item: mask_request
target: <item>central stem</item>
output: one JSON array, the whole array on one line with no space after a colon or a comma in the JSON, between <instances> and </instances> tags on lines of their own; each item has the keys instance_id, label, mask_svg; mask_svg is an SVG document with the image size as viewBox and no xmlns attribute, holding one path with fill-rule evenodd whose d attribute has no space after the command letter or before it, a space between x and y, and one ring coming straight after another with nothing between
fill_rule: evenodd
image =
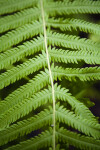
<instances>
[{"instance_id":1,"label":"central stem","mask_svg":"<svg viewBox=\"0 0 100 150\"><path fill-rule=\"evenodd\" d=\"M44 0L41 0L41 8L42 14L43 24L44 36L44 40L46 52L47 58L48 67L50 78L52 90L52 94L53 106L53 150L55 150L55 100L54 87L53 79L50 65L49 56L47 42L46 28L45 18L44 14L43 1Z\"/></svg>"}]
</instances>

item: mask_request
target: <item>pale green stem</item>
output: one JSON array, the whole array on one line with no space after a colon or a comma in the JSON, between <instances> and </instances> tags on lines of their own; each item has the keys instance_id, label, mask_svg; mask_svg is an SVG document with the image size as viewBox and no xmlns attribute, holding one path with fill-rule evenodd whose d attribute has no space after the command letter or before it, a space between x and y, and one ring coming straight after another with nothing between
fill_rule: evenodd
<instances>
[{"instance_id":1,"label":"pale green stem","mask_svg":"<svg viewBox=\"0 0 100 150\"><path fill-rule=\"evenodd\" d=\"M41 0L41 6L42 16L43 22L44 36L45 50L46 48L47 59L48 67L50 78L52 90L52 94L53 104L53 150L55 150L55 100L54 87L53 79L51 69L49 58L49 56L47 42L46 28L46 26L44 14L43 1L44 0Z\"/></svg>"}]
</instances>

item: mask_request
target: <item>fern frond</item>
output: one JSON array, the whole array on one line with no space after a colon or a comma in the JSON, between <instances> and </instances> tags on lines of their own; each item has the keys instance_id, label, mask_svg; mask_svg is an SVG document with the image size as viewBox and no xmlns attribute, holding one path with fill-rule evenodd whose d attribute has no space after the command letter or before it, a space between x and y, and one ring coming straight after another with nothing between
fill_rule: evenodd
<instances>
[{"instance_id":1,"label":"fern frond","mask_svg":"<svg viewBox=\"0 0 100 150\"><path fill-rule=\"evenodd\" d=\"M46 68L45 71L41 71L41 73L37 75L31 80L28 81L30 82L20 87L16 90L10 94L2 101L0 101L0 114L4 113L4 112L13 107L15 107L13 106L20 102L22 102L23 99L30 97L36 92L37 92L50 83L48 71Z\"/></svg>"},{"instance_id":2,"label":"fern frond","mask_svg":"<svg viewBox=\"0 0 100 150\"><path fill-rule=\"evenodd\" d=\"M73 132L68 131L63 128L59 128L58 130L57 128L56 135L56 141L58 144L58 141L67 144L67 143L81 149L82 149L84 146L86 150L90 149L91 150L99 150L100 148L100 143L99 141L94 139L90 137L84 136L79 135L81 134L77 134ZM42 132L40 135L23 142L21 142L21 143L14 146L10 147L4 150L15 150L15 149L17 150L22 149L22 150L26 149L29 150L33 149L36 150L40 149L45 146L46 147L48 147L52 145L52 130L50 127L49 131Z\"/></svg>"},{"instance_id":3,"label":"fern frond","mask_svg":"<svg viewBox=\"0 0 100 150\"><path fill-rule=\"evenodd\" d=\"M95 52L83 51L82 50L78 51L73 51L58 49L52 48L54 49L50 49L49 51L51 58L51 60L56 62L71 63L77 63L82 60L86 63L89 64L100 64L100 54L99 52Z\"/></svg>"},{"instance_id":4,"label":"fern frond","mask_svg":"<svg viewBox=\"0 0 100 150\"><path fill-rule=\"evenodd\" d=\"M76 147L80 149L84 149L83 148L87 150L99 150L100 148L100 141L94 139L90 137L85 136L81 136L80 134L73 132L67 130L63 128L60 128L60 130L59 128L57 132L56 130L56 137L59 141L63 141L63 143L66 143L67 145L67 143Z\"/></svg>"},{"instance_id":5,"label":"fern frond","mask_svg":"<svg viewBox=\"0 0 100 150\"><path fill-rule=\"evenodd\" d=\"M56 76L53 78L57 78L61 80L62 77L64 77L69 80L76 80L78 78L82 81L98 80L100 80L100 67L89 67L88 69L88 67L80 69L81 68L67 68L65 69L61 67L57 67L57 66L54 68L52 67L53 76Z\"/></svg>"},{"instance_id":6,"label":"fern frond","mask_svg":"<svg viewBox=\"0 0 100 150\"><path fill-rule=\"evenodd\" d=\"M30 59L22 64L20 65L16 65L18 66L14 67L6 72L1 74L0 77L0 89L2 89L4 87L8 86L10 84L15 82L16 81L17 81L26 76L33 73L33 72L37 71L42 68L42 67L47 66L46 54L44 53L40 55L35 58L31 59Z\"/></svg>"},{"instance_id":7,"label":"fern frond","mask_svg":"<svg viewBox=\"0 0 100 150\"><path fill-rule=\"evenodd\" d=\"M70 30L71 32L74 28L74 30L78 30L78 28L81 32L82 31L89 33L92 33L100 35L100 25L88 22L80 19L76 19L72 18L72 19L69 18L64 20L63 18L58 19L52 18L53 19L49 19L47 25L48 26L55 28L58 28L62 31Z\"/></svg>"},{"instance_id":8,"label":"fern frond","mask_svg":"<svg viewBox=\"0 0 100 150\"><path fill-rule=\"evenodd\" d=\"M62 1L58 2L48 2L46 6L45 7L47 13L51 16L62 15L71 14L75 14L88 13L93 14L91 13L95 14L100 13L100 3L99 1L95 2L97 1L93 2L95 1L83 0L84 1L80 0L80 1L75 0L72 2L60 2Z\"/></svg>"},{"instance_id":9,"label":"fern frond","mask_svg":"<svg viewBox=\"0 0 100 150\"><path fill-rule=\"evenodd\" d=\"M33 117L29 118L26 120L21 121L16 124L11 125L10 127L6 129L1 131L0 134L0 145L2 145L8 143L8 142L18 138L20 136L22 136L40 128L49 124L49 125L52 124L52 118L53 112L52 107L49 107L49 110L46 109ZM97 134L100 132L96 131L98 130L98 125L92 124L87 120L83 120L68 110L67 110L61 106L59 108L59 105L56 105L56 121L63 122L77 129L79 129L79 131L84 131L82 132L90 135L92 134L96 136L96 137L100 136ZM75 123L75 124L73 123L74 121ZM38 123L38 127L37 125ZM96 129L97 127L97 130Z\"/></svg>"},{"instance_id":10,"label":"fern frond","mask_svg":"<svg viewBox=\"0 0 100 150\"><path fill-rule=\"evenodd\" d=\"M99 21L98 24L87 22L91 14L100 14L100 0L27 0L0 0L0 42L0 91L0 141L1 149L10 150L37 150L41 149L58 150L70 149L70 145L71 145L78 149L95 150L100 150L100 125L97 117L93 114L89 108L92 107L92 103L88 98L84 98L88 93L83 94L83 91L93 91L93 96L96 92L89 89L90 87L89 82L85 81L94 81L90 84L92 85L100 79L100 46L99 42L100 28ZM85 37L85 33L90 33L97 36L96 39L92 39L91 34L86 38L80 38ZM33 135L30 139L30 134ZM91 21L95 23L95 20ZM62 128L66 126L66 129ZM69 131L73 129L73 132ZM16 141L14 143L10 141Z\"/></svg>"},{"instance_id":11,"label":"fern frond","mask_svg":"<svg viewBox=\"0 0 100 150\"><path fill-rule=\"evenodd\" d=\"M40 10L37 8L29 8L27 9L26 9L14 14L15 15L10 15L3 17L0 18L0 33L13 29L14 29L25 24L30 23L36 19L38 19L40 14Z\"/></svg>"},{"instance_id":12,"label":"fern frond","mask_svg":"<svg viewBox=\"0 0 100 150\"><path fill-rule=\"evenodd\" d=\"M0 15L6 14L18 11L19 10L20 10L31 7L35 5L37 1L35 0L31 0L27 1L27 0L22 1L18 0L10 0L12 1L7 1L3 3L2 2L2 7L0 7L1 8L0 11Z\"/></svg>"},{"instance_id":13,"label":"fern frond","mask_svg":"<svg viewBox=\"0 0 100 150\"><path fill-rule=\"evenodd\" d=\"M9 32L6 34L0 37L0 51L3 51L7 49L8 48L9 48L14 45L19 43L20 42L29 38L31 38L36 35L43 32L43 27L42 23L41 23L37 21L34 22L30 24L27 24L23 26L16 29L17 30L11 30L13 31Z\"/></svg>"},{"instance_id":14,"label":"fern frond","mask_svg":"<svg viewBox=\"0 0 100 150\"><path fill-rule=\"evenodd\" d=\"M86 135L93 136L93 137L98 139L99 137L100 139L100 133L99 135L100 131L100 126L99 124L95 124L95 123L87 119L84 119L77 116L71 111L69 110L67 110L61 106L59 108L59 105L56 109L56 116L58 121L59 119L59 122L62 122L67 124L72 127L76 129L78 129L78 131L80 131L86 134Z\"/></svg>"},{"instance_id":15,"label":"fern frond","mask_svg":"<svg viewBox=\"0 0 100 150\"><path fill-rule=\"evenodd\" d=\"M89 109L82 103L79 101L73 96L72 95L72 94L68 92L70 90L63 88L60 87L62 86L57 86L57 84L55 84L55 89L56 93L55 91L55 97L59 100L67 102L71 105L73 110L75 110L75 113L79 116L83 118L94 122L94 123L98 123L97 119L96 119Z\"/></svg>"},{"instance_id":16,"label":"fern frond","mask_svg":"<svg viewBox=\"0 0 100 150\"><path fill-rule=\"evenodd\" d=\"M2 69L8 66L9 65L13 64L14 62L18 61L24 57L26 56L30 56L30 55L40 51L43 49L44 45L43 37L41 36L39 37L37 38L39 39L34 39L30 41L28 41L19 46L15 48L13 48L4 52L5 53L1 53L0 58L0 69Z\"/></svg>"},{"instance_id":17,"label":"fern frond","mask_svg":"<svg viewBox=\"0 0 100 150\"><path fill-rule=\"evenodd\" d=\"M91 40L83 38L80 39L79 37L71 35L67 35L63 34L48 32L48 38L47 36L48 40L48 45L57 46L61 47L62 45L62 47L75 49L78 50L76 49L80 50L97 51L98 53L99 49L99 44L96 43Z\"/></svg>"},{"instance_id":18,"label":"fern frond","mask_svg":"<svg viewBox=\"0 0 100 150\"><path fill-rule=\"evenodd\" d=\"M46 109L33 117L31 117L26 120L21 121L16 124L11 125L10 127L0 132L0 145L2 145L8 143L8 142L18 138L20 136L22 136L31 132L40 128L49 124L49 125L52 124L52 108L51 108L48 110Z\"/></svg>"},{"instance_id":19,"label":"fern frond","mask_svg":"<svg viewBox=\"0 0 100 150\"><path fill-rule=\"evenodd\" d=\"M23 101L17 104L11 108L9 110L5 111L5 113L0 116L0 130L4 129L6 127L13 122L24 116L30 112L34 109L34 111L37 107L42 106L42 105L47 103L48 102L52 102L52 92L50 87L49 90L46 89L39 92L33 95L32 97L21 100ZM9 117L8 115L9 112Z\"/></svg>"},{"instance_id":20,"label":"fern frond","mask_svg":"<svg viewBox=\"0 0 100 150\"><path fill-rule=\"evenodd\" d=\"M49 102L51 103L52 101L52 91L50 86L49 89L45 89L33 95L32 96L32 97L24 99L18 103L15 104L17 105L14 105L5 111L0 117L0 123L1 121L0 128L1 130L13 122L20 118L24 116L34 109L34 110L38 107ZM92 115L88 109L69 94L65 93L67 91L63 89L62 89L58 86L55 83L55 99L66 101L68 101L71 106L76 109L76 113L77 111L79 115L83 117L86 116L89 120L91 119L95 125L96 121L97 122L93 115ZM9 117L6 115L9 114ZM7 103L4 104L7 105ZM10 101L9 104L10 106ZM6 107L7 109L7 106Z\"/></svg>"},{"instance_id":21,"label":"fern frond","mask_svg":"<svg viewBox=\"0 0 100 150\"><path fill-rule=\"evenodd\" d=\"M4 150L16 150L14 149L19 150L19 149L23 150L27 149L28 150L34 150L32 149L37 150L41 148L47 147L52 145L52 129L48 130L50 131L45 130L47 131L41 133L40 135L35 137L36 138L32 138L26 141L22 142L21 143L14 146L10 147Z\"/></svg>"}]
</instances>

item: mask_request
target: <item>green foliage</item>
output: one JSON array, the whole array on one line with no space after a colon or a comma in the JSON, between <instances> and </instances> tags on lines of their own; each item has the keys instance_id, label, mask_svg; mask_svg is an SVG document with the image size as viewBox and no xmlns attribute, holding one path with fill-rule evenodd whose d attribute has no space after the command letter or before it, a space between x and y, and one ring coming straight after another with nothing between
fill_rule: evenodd
<instances>
[{"instance_id":1,"label":"green foliage","mask_svg":"<svg viewBox=\"0 0 100 150\"><path fill-rule=\"evenodd\" d=\"M0 106L0 148L7 150L40 150L44 149L55 150L60 150L68 149L72 146L77 149L96 150L100 150L100 125L97 117L90 111L89 107L93 106L95 104L89 98L88 94L86 95L94 83L100 79L100 46L99 42L88 38L89 37L97 35L100 37L100 25L92 22L87 18L89 14L100 14L100 1L86 0L12 0L0 0L0 51ZM87 38L83 38L78 35L82 32L87 33L88 37Z\"/></svg>"}]
</instances>

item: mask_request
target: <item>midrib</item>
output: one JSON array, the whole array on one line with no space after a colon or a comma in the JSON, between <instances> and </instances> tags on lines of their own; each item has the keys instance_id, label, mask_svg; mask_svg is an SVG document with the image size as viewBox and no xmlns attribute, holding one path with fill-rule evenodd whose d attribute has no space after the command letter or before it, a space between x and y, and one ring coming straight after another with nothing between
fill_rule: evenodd
<instances>
[{"instance_id":1,"label":"midrib","mask_svg":"<svg viewBox=\"0 0 100 150\"><path fill-rule=\"evenodd\" d=\"M50 78L52 90L52 94L53 106L53 140L52 138L53 146L53 150L55 150L55 99L54 86L52 74L51 69L49 58L48 48L47 43L46 27L45 19L44 12L43 4L43 0L39 0L41 1L41 10L43 23L44 37L45 48L47 57L47 61L48 67Z\"/></svg>"}]
</instances>

